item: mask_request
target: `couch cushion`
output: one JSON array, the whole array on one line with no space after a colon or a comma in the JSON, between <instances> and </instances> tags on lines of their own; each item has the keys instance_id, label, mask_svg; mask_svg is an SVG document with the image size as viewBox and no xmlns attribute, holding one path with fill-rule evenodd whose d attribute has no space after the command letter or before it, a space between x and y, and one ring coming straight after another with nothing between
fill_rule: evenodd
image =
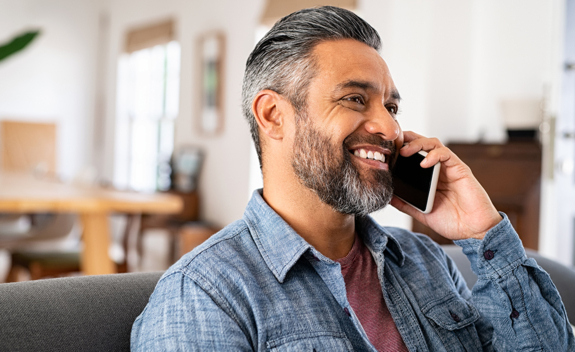
<instances>
[{"instance_id":1,"label":"couch cushion","mask_svg":"<svg viewBox=\"0 0 575 352\"><path fill-rule=\"evenodd\" d=\"M133 321L141 313L162 273L132 273L42 280L18 283L0 284L0 351L129 351L130 334Z\"/></svg>"}]
</instances>

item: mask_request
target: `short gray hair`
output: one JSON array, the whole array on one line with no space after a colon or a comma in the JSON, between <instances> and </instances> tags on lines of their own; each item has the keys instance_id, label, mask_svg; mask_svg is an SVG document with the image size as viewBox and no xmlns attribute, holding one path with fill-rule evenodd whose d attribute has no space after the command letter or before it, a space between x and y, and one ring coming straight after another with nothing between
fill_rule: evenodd
<instances>
[{"instance_id":1,"label":"short gray hair","mask_svg":"<svg viewBox=\"0 0 575 352\"><path fill-rule=\"evenodd\" d=\"M381 40L376 30L366 22L352 12L341 8L329 6L301 10L293 13L279 20L265 36L259 41L247 60L242 89L242 105L243 113L248 122L260 164L262 167L262 150L260 142L257 122L251 108L254 99L258 92L268 89L285 96L299 114L306 107L307 89L310 82L317 72L317 63L313 60L312 51L317 44L329 40L354 39L367 45L379 51L381 46Z\"/></svg>"}]
</instances>

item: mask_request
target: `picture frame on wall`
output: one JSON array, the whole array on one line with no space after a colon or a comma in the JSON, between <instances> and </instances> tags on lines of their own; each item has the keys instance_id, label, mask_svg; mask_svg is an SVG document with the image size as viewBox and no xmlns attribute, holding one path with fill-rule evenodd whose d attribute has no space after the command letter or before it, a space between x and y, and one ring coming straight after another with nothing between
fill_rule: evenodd
<instances>
[{"instance_id":1,"label":"picture frame on wall","mask_svg":"<svg viewBox=\"0 0 575 352\"><path fill-rule=\"evenodd\" d=\"M173 156L172 164L173 180L173 188L178 191L186 193L191 192L197 189L199 176L204 157L204 152L200 147L192 145L180 145L177 149Z\"/></svg>"},{"instance_id":2,"label":"picture frame on wall","mask_svg":"<svg viewBox=\"0 0 575 352\"><path fill-rule=\"evenodd\" d=\"M225 36L223 32L219 31L211 31L199 36L197 48L199 67L198 82L199 102L198 106L197 119L200 134L205 135L214 136L220 134L224 128L224 76L225 54Z\"/></svg>"}]
</instances>

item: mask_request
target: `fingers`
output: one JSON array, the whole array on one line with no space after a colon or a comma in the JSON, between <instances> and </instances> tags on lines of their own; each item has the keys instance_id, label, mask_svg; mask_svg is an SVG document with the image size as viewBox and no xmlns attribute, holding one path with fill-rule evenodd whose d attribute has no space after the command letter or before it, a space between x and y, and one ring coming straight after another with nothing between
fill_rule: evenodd
<instances>
[{"instance_id":1,"label":"fingers","mask_svg":"<svg viewBox=\"0 0 575 352\"><path fill-rule=\"evenodd\" d=\"M431 167L439 162L443 163L447 167L456 165L461 162L457 156L448 148L443 145L437 138L427 138L411 131L404 131L404 139L408 144L404 145L400 150L400 155L407 157L412 155L422 150L427 152L428 154L421 163L421 167L426 168Z\"/></svg>"},{"instance_id":2,"label":"fingers","mask_svg":"<svg viewBox=\"0 0 575 352\"><path fill-rule=\"evenodd\" d=\"M404 131L404 143L408 143L412 141L413 140L420 138L424 138L424 136L418 134L412 131Z\"/></svg>"},{"instance_id":3,"label":"fingers","mask_svg":"<svg viewBox=\"0 0 575 352\"><path fill-rule=\"evenodd\" d=\"M391 205L400 211L405 213L409 215L409 211L413 209L408 209L411 208L409 205L397 197L395 196L393 196L390 202L390 206Z\"/></svg>"},{"instance_id":4,"label":"fingers","mask_svg":"<svg viewBox=\"0 0 575 352\"><path fill-rule=\"evenodd\" d=\"M461 163L460 159L448 148L443 146L443 147L429 151L427 156L425 158L421 163L421 167L426 168L431 167L439 162L440 162L447 167L454 166Z\"/></svg>"},{"instance_id":5,"label":"fingers","mask_svg":"<svg viewBox=\"0 0 575 352\"><path fill-rule=\"evenodd\" d=\"M430 151L436 149L441 148L445 146L436 138L427 138L410 131L404 133L404 139L406 143L400 150L401 155L405 156L409 156L421 150L426 151Z\"/></svg>"}]
</instances>

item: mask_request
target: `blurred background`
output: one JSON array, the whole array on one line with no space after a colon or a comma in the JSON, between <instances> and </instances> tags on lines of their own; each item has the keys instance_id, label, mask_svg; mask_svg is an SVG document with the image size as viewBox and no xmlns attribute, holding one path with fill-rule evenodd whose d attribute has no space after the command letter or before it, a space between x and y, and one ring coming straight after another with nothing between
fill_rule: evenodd
<instances>
[{"instance_id":1,"label":"blurred background","mask_svg":"<svg viewBox=\"0 0 575 352\"><path fill-rule=\"evenodd\" d=\"M508 213L526 246L571 267L574 262L575 250L575 1L571 0L240 0L0 0L0 156L0 280L25 280L73 272L98 273L165 269L176 259L222 227L240 218L253 190L262 186L261 175L246 122L241 114L241 86L245 62L254 45L279 18L298 9L327 4L345 7L357 13L378 30L383 40L382 54L403 97L399 120L403 129L439 138L469 164L499 209ZM423 231L442 243L441 238L402 213L387 208L373 215L381 224ZM92 249L102 247L114 267L98 268L101 259L88 264ZM43 206L34 206L35 196L55 186L53 193L42 196ZM94 232L111 239L93 245ZM98 211L86 206L98 201Z\"/></svg>"}]
</instances>

